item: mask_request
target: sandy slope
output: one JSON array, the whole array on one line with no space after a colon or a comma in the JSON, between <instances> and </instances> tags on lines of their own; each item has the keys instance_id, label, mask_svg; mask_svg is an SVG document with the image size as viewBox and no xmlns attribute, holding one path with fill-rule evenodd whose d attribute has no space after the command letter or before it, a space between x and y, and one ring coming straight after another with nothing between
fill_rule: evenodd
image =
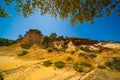
<instances>
[{"instance_id":1,"label":"sandy slope","mask_svg":"<svg viewBox=\"0 0 120 80\"><path fill-rule=\"evenodd\" d=\"M64 52L60 53L54 52L48 53L47 50L40 49L39 47L33 47L27 51L29 51L29 54L22 56L24 57L19 57L16 55L20 53L24 50L22 48L14 46L9 46L7 47L0 47L0 72L2 72L4 79L5 80L120 80L120 72L110 70L109 72L106 68L106 70L102 70L94 68L93 70L87 73L83 72L84 73L79 73L74 70L71 65L63 68L62 69L58 69L53 66L55 65L53 65L49 67L45 67L42 65L44 60L48 59L54 61L52 62L60 60L65 61L65 60L68 56L72 57L73 60L77 62L78 61L87 61L86 56L84 55L78 56L78 54L77 53L73 55L74 54L69 54ZM101 52L95 59L91 59L93 63L95 63L99 64L104 63L107 59L107 61L113 57L120 57L120 51L119 49L109 50L109 49Z\"/></svg>"},{"instance_id":2,"label":"sandy slope","mask_svg":"<svg viewBox=\"0 0 120 80\"><path fill-rule=\"evenodd\" d=\"M53 66L49 67L44 67L42 64L43 60L22 60L14 57L0 56L0 69L2 72L4 76L4 80L120 80L120 75L119 77L120 73L118 72L111 72L111 71L95 69L91 71L88 73L79 73L74 70L70 68L66 67L62 69L58 69Z\"/></svg>"},{"instance_id":3,"label":"sandy slope","mask_svg":"<svg viewBox=\"0 0 120 80\"><path fill-rule=\"evenodd\" d=\"M56 69L56 68L52 66L53 67L45 67L42 65L42 61L38 60L25 60L25 61L20 59L14 58L16 57L11 57L1 56L0 59L0 69L3 73L4 77L5 80L66 80L64 79L68 80L66 79L72 80L76 80L80 79L81 75L82 74L78 73L75 71L71 69L67 68L60 69Z\"/></svg>"}]
</instances>

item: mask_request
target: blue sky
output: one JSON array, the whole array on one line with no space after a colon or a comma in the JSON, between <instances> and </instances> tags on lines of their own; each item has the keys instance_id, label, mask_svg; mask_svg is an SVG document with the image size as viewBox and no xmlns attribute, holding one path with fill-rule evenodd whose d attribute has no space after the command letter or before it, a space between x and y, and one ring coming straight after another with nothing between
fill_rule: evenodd
<instances>
[{"instance_id":1,"label":"blue sky","mask_svg":"<svg viewBox=\"0 0 120 80\"><path fill-rule=\"evenodd\" d=\"M105 16L101 18L94 19L95 23L93 24L87 23L89 22L85 22L82 24L80 24L76 26L72 26L67 20L61 20L58 18L56 19L52 17L48 14L42 16L41 17L39 13L35 13L35 14L27 18L25 18L22 16L17 15L13 8L15 7L11 6L8 6L10 7L5 6L7 11L10 13L11 13L11 17L7 18L0 18L0 38L5 38L9 39L16 40L20 34L24 35L26 31L28 31L30 29L38 29L45 35L49 35L54 32L58 35L61 36L59 35L74 37L87 38L97 40L109 40L120 41L120 17L113 13L110 17Z\"/></svg>"}]
</instances>

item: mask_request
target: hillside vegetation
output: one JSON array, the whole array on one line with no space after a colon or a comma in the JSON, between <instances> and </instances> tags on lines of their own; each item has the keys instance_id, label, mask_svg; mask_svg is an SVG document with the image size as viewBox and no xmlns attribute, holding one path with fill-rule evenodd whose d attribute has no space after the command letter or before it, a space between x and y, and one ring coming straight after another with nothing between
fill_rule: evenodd
<instances>
[{"instance_id":1,"label":"hillside vegetation","mask_svg":"<svg viewBox=\"0 0 120 80\"><path fill-rule=\"evenodd\" d=\"M4 39L5 38L0 38L0 46L8 46L13 44L14 42L14 40Z\"/></svg>"}]
</instances>

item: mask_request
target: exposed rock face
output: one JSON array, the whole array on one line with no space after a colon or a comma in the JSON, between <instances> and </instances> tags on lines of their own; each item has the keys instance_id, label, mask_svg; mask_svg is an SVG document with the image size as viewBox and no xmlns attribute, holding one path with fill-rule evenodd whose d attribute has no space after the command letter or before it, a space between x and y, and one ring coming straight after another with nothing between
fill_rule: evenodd
<instances>
[{"instance_id":1,"label":"exposed rock face","mask_svg":"<svg viewBox=\"0 0 120 80\"><path fill-rule=\"evenodd\" d=\"M98 41L86 39L78 38L75 38L71 39L66 39L64 40L65 44L68 44L71 40L72 42L75 46L84 45L91 45L99 43L98 42Z\"/></svg>"},{"instance_id":2,"label":"exposed rock face","mask_svg":"<svg viewBox=\"0 0 120 80\"><path fill-rule=\"evenodd\" d=\"M33 44L40 45L41 41L42 43L43 37L43 36L41 32L37 30L30 29L26 34L22 40L21 43L21 47L24 48L30 48Z\"/></svg>"},{"instance_id":3,"label":"exposed rock face","mask_svg":"<svg viewBox=\"0 0 120 80\"><path fill-rule=\"evenodd\" d=\"M76 47L71 40L68 44L68 49L67 47L66 51L69 52L75 51Z\"/></svg>"},{"instance_id":4,"label":"exposed rock face","mask_svg":"<svg viewBox=\"0 0 120 80\"><path fill-rule=\"evenodd\" d=\"M120 43L110 42L106 43L102 43L100 44L99 42L98 46L99 45L106 48L116 49L120 49Z\"/></svg>"},{"instance_id":5,"label":"exposed rock face","mask_svg":"<svg viewBox=\"0 0 120 80\"><path fill-rule=\"evenodd\" d=\"M61 41L57 41L53 42L54 46L59 49L61 49L63 47L64 43L64 41L62 39Z\"/></svg>"},{"instance_id":6,"label":"exposed rock face","mask_svg":"<svg viewBox=\"0 0 120 80\"><path fill-rule=\"evenodd\" d=\"M75 46L73 43L74 42L69 42L68 45L68 47L72 49L73 50L75 50L76 47Z\"/></svg>"},{"instance_id":7,"label":"exposed rock face","mask_svg":"<svg viewBox=\"0 0 120 80\"><path fill-rule=\"evenodd\" d=\"M88 51L99 51L100 50L100 46L90 45L82 45L83 49L87 50Z\"/></svg>"}]
</instances>

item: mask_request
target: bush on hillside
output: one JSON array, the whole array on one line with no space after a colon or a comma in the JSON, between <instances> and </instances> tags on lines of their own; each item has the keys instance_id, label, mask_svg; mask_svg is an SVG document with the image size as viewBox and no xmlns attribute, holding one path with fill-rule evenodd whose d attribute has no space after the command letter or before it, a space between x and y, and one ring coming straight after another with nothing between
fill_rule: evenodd
<instances>
[{"instance_id":1,"label":"bush on hillside","mask_svg":"<svg viewBox=\"0 0 120 80\"><path fill-rule=\"evenodd\" d=\"M49 53L50 52L54 52L65 51L65 49L63 48L59 49L52 46L51 46L47 49Z\"/></svg>"},{"instance_id":2,"label":"bush on hillside","mask_svg":"<svg viewBox=\"0 0 120 80\"><path fill-rule=\"evenodd\" d=\"M54 52L55 51L54 48L48 48L48 50L47 48L48 52Z\"/></svg>"},{"instance_id":3,"label":"bush on hillside","mask_svg":"<svg viewBox=\"0 0 120 80\"><path fill-rule=\"evenodd\" d=\"M80 65L87 67L91 67L93 66L89 63L85 62L81 62Z\"/></svg>"},{"instance_id":4,"label":"bush on hillside","mask_svg":"<svg viewBox=\"0 0 120 80\"><path fill-rule=\"evenodd\" d=\"M68 56L66 59L66 61L70 61L73 60L72 57Z\"/></svg>"},{"instance_id":5,"label":"bush on hillside","mask_svg":"<svg viewBox=\"0 0 120 80\"><path fill-rule=\"evenodd\" d=\"M78 46L76 47L76 51L77 51L83 48L81 44L80 46Z\"/></svg>"},{"instance_id":6,"label":"bush on hillside","mask_svg":"<svg viewBox=\"0 0 120 80\"><path fill-rule=\"evenodd\" d=\"M73 69L77 71L78 72L83 72L82 67L82 65L81 67L77 61L73 66Z\"/></svg>"},{"instance_id":7,"label":"bush on hillside","mask_svg":"<svg viewBox=\"0 0 120 80\"><path fill-rule=\"evenodd\" d=\"M13 44L15 42L12 40L4 39L0 38L0 46L9 46Z\"/></svg>"},{"instance_id":8,"label":"bush on hillside","mask_svg":"<svg viewBox=\"0 0 120 80\"><path fill-rule=\"evenodd\" d=\"M101 65L100 65L98 66L97 67L97 68L102 69L106 69L106 67Z\"/></svg>"},{"instance_id":9,"label":"bush on hillside","mask_svg":"<svg viewBox=\"0 0 120 80\"><path fill-rule=\"evenodd\" d=\"M86 62L76 62L73 66L74 70L76 70L78 72L87 72L91 70L92 69L92 65Z\"/></svg>"},{"instance_id":10,"label":"bush on hillside","mask_svg":"<svg viewBox=\"0 0 120 80\"><path fill-rule=\"evenodd\" d=\"M120 71L120 59L114 58L112 59L114 60L106 62L105 65L112 69L119 71Z\"/></svg>"},{"instance_id":11,"label":"bush on hillside","mask_svg":"<svg viewBox=\"0 0 120 80\"><path fill-rule=\"evenodd\" d=\"M23 56L29 53L28 52L27 50L23 50L20 54L17 55L19 56Z\"/></svg>"},{"instance_id":12,"label":"bush on hillside","mask_svg":"<svg viewBox=\"0 0 120 80\"><path fill-rule=\"evenodd\" d=\"M97 56L97 54L95 53L89 53L88 55L92 58L98 57Z\"/></svg>"},{"instance_id":13,"label":"bush on hillside","mask_svg":"<svg viewBox=\"0 0 120 80\"><path fill-rule=\"evenodd\" d=\"M63 68L65 65L66 64L62 61L57 61L56 63L55 61L55 66L58 68Z\"/></svg>"},{"instance_id":14,"label":"bush on hillside","mask_svg":"<svg viewBox=\"0 0 120 80\"><path fill-rule=\"evenodd\" d=\"M48 61L46 61L42 64L47 67L48 67L52 65L52 63L49 59Z\"/></svg>"}]
</instances>

